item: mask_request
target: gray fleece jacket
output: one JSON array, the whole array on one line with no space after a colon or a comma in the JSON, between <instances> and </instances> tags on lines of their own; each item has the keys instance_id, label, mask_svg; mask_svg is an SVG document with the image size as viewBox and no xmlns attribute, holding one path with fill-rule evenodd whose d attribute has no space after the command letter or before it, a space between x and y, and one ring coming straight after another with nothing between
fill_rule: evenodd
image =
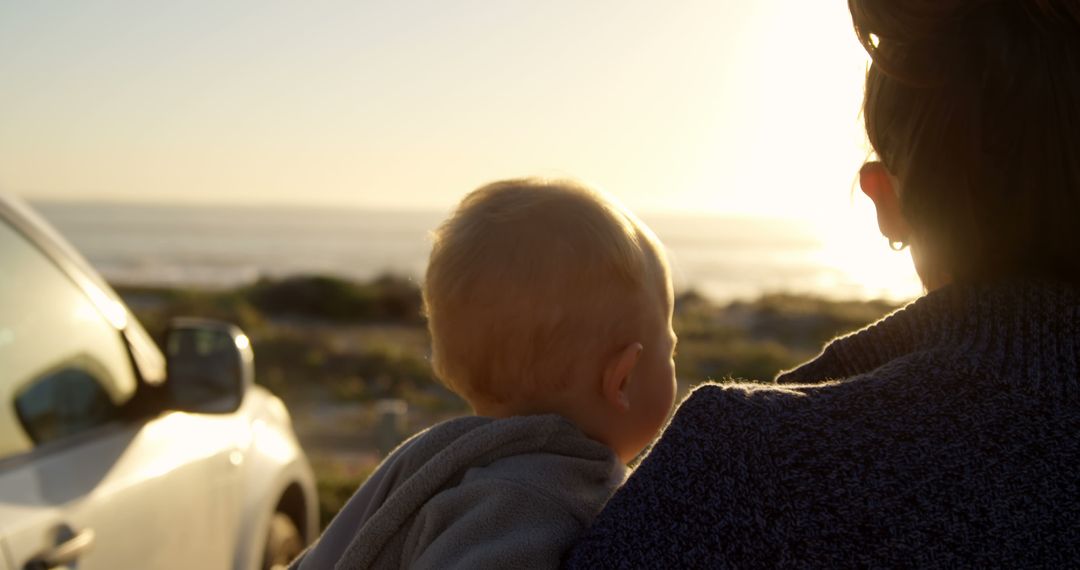
<instances>
[{"instance_id":1,"label":"gray fleece jacket","mask_svg":"<svg viewBox=\"0 0 1080 570\"><path fill-rule=\"evenodd\" d=\"M316 543L290 565L290 569L417 568L556 568L564 552L586 528L627 474L611 449L585 436L570 422L554 414L497 419L470 416L444 422L419 433L393 451L336 516Z\"/></svg>"}]
</instances>

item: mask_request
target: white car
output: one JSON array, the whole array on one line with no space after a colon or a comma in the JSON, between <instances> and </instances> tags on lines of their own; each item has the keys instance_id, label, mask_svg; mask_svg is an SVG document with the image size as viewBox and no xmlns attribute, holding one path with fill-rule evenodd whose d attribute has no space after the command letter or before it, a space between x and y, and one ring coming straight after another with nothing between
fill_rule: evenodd
<instances>
[{"instance_id":1,"label":"white car","mask_svg":"<svg viewBox=\"0 0 1080 570\"><path fill-rule=\"evenodd\" d=\"M81 570L183 568L247 570L282 566L318 533L317 500L312 471L296 439L287 410L278 398L253 383L252 353L246 335L227 323L189 319L172 323L164 356L119 298L87 263L47 224L17 199L0 196L0 570L37 569L71 566Z\"/></svg>"}]
</instances>

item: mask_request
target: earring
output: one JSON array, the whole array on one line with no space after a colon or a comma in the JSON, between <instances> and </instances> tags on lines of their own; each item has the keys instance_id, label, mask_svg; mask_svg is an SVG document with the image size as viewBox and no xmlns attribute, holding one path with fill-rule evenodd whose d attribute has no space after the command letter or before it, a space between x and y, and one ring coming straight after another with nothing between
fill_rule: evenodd
<instances>
[{"instance_id":1,"label":"earring","mask_svg":"<svg viewBox=\"0 0 1080 570\"><path fill-rule=\"evenodd\" d=\"M908 243L903 240L890 240L889 243L890 248L894 251L897 252L901 251L908 247Z\"/></svg>"}]
</instances>

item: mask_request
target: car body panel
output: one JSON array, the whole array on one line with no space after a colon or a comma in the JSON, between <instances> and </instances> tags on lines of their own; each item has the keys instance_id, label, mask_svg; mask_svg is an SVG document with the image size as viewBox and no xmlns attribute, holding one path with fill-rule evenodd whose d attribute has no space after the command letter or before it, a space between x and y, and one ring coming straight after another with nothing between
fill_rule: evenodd
<instances>
[{"instance_id":1,"label":"car body panel","mask_svg":"<svg viewBox=\"0 0 1080 570\"><path fill-rule=\"evenodd\" d=\"M133 561L146 568L227 568L233 549L228 537L239 519L239 469L229 461L236 443L221 439L221 434L235 433L244 422L229 416L218 417L170 412L144 424L107 426L87 441L44 454L0 474L0 531L7 537L12 556L19 566L55 545L55 534L63 527L76 532L91 529L95 535L93 548L78 560L80 569L131 567Z\"/></svg>"},{"instance_id":2,"label":"car body panel","mask_svg":"<svg viewBox=\"0 0 1080 570\"><path fill-rule=\"evenodd\" d=\"M266 529L275 510L276 503L290 486L305 481L312 481L310 485L298 485L304 497L304 520L295 522L307 542L318 535L318 503L312 471L292 430L280 428L292 424L282 400L257 385L249 394L243 406L252 407L252 441L244 459L244 483L246 490L242 520L246 522L238 534L237 543L249 545L244 551L238 551L233 568L242 569L258 568L265 545Z\"/></svg>"}]
</instances>

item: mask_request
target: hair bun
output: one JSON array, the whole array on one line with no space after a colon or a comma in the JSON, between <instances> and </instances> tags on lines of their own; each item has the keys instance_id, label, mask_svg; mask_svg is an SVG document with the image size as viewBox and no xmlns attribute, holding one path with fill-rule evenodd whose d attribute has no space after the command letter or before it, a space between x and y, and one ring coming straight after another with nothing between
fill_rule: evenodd
<instances>
[{"instance_id":1,"label":"hair bun","mask_svg":"<svg viewBox=\"0 0 1080 570\"><path fill-rule=\"evenodd\" d=\"M1076 0L1031 0L1027 2L1022 2L1034 19L1063 24L1072 27L1073 33L1077 33L1076 27L1080 26L1080 1Z\"/></svg>"},{"instance_id":2,"label":"hair bun","mask_svg":"<svg viewBox=\"0 0 1080 570\"><path fill-rule=\"evenodd\" d=\"M968 65L994 47L1000 48L1021 36L1055 36L1071 43L1080 40L1080 0L848 0L856 34L873 59L876 66L886 73L914 83L932 83L946 76L956 76L958 66L973 67Z\"/></svg>"}]
</instances>

